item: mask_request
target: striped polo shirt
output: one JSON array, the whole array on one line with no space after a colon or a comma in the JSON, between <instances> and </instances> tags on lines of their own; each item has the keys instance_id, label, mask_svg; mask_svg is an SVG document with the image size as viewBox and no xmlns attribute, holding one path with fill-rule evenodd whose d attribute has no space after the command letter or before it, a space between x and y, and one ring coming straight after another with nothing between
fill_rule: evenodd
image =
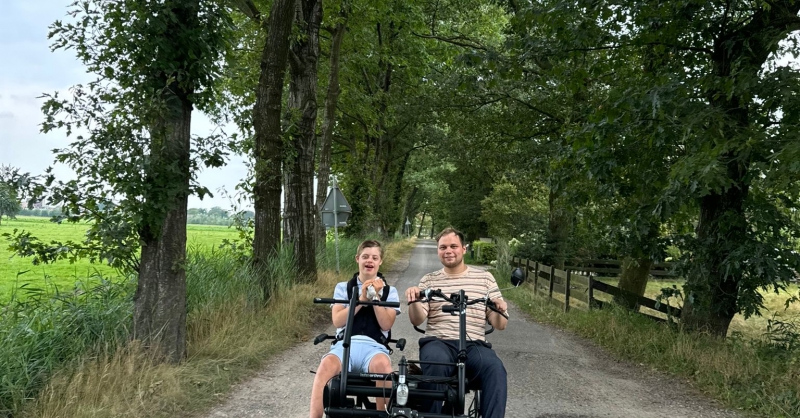
<instances>
[{"instance_id":1,"label":"striped polo shirt","mask_svg":"<svg viewBox=\"0 0 800 418\"><path fill-rule=\"evenodd\" d=\"M489 299L502 298L494 277L488 272L469 266L466 271L458 274L448 274L443 269L425 275L421 280L419 285L421 289L441 290L443 294L449 296L463 289L470 300L486 296L488 292ZM448 302L436 300L428 302L420 302L428 314L426 328L426 336L432 336L447 340L457 340L459 336L459 317L450 313L443 313L441 307ZM468 306L466 322L467 341L485 341L485 326L489 310L483 303Z\"/></svg>"}]
</instances>

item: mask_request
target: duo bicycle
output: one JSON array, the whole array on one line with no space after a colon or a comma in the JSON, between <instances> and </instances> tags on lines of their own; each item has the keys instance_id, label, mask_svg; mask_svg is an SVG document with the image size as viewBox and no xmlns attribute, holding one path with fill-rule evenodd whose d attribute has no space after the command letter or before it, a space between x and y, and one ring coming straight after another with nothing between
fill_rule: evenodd
<instances>
[{"instance_id":1,"label":"duo bicycle","mask_svg":"<svg viewBox=\"0 0 800 418\"><path fill-rule=\"evenodd\" d=\"M348 372L351 337L352 333L350 327L345 327L342 343L344 348L342 371L327 383L323 396L324 412L328 418L353 417L401 418L427 418L480 417L480 389L471 387L466 375L467 346L466 335L466 313L468 305L483 304L490 309L503 315L487 297L469 299L463 290L446 296L439 290L425 289L419 297L431 301L444 301L443 312L459 316L459 335L457 361L446 365L455 367L456 374L448 377L421 375L421 361L407 359L403 355L398 365L398 370L388 374ZM371 301L359 301L357 292L353 292L350 300L315 298L314 303L334 304L349 304L347 324L352 324L356 306L361 305L398 308L399 302ZM421 404L431 401L443 401L451 413L441 414L419 411ZM379 397L388 399L386 410L377 411L368 397ZM516 269L512 275L512 283L515 287L522 283L525 275ZM420 383L441 384L446 389L436 390L419 388ZM402 351L406 343L404 338L387 340ZM315 337L314 344L337 337L324 334ZM473 392L472 402L467 407L466 402L468 392ZM376 386L376 382L385 382L384 387ZM486 334L493 331L491 325ZM415 326L416 331L425 333Z\"/></svg>"}]
</instances>

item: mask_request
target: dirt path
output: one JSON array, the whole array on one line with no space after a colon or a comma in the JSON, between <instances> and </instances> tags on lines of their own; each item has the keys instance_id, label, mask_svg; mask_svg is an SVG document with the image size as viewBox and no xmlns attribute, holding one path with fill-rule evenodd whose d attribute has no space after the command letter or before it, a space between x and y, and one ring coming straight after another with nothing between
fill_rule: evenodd
<instances>
[{"instance_id":1,"label":"dirt path","mask_svg":"<svg viewBox=\"0 0 800 418\"><path fill-rule=\"evenodd\" d=\"M510 418L574 418L607 417L664 418L671 417L740 417L736 412L721 408L676 379L633 365L615 361L587 341L526 319L521 311L512 305L510 309L511 321L506 330L493 333L489 338L508 371L509 396L506 416ZM308 398L313 377L309 370L314 371L328 344L313 345L310 341L296 346L276 358L254 378L239 385L225 402L206 414L207 418L236 417L263 417L304 418L308 416ZM386 275L390 283L402 290L417 283L424 273L440 268L433 241L421 240L408 259L399 262ZM418 359L417 335L404 313L397 321L393 330L393 337L404 336L409 342L404 352L395 351L391 360L396 364L402 355ZM314 332L332 332L332 327L324 326Z\"/></svg>"}]
</instances>

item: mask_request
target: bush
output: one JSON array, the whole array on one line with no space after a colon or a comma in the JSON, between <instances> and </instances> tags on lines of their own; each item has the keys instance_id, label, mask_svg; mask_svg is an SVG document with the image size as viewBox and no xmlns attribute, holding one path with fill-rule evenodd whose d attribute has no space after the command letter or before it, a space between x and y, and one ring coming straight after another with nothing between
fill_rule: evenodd
<instances>
[{"instance_id":1,"label":"bush","mask_svg":"<svg viewBox=\"0 0 800 418\"><path fill-rule=\"evenodd\" d=\"M475 258L475 262L479 264L488 264L492 261L495 261L497 258L497 248L495 244L481 241L474 241L472 245L474 249Z\"/></svg>"}]
</instances>

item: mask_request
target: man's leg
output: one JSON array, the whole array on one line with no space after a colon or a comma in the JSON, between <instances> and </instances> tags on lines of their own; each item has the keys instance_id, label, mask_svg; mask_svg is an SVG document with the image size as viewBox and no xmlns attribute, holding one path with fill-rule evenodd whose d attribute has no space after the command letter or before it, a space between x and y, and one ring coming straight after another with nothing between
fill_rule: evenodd
<instances>
[{"instance_id":1,"label":"man's leg","mask_svg":"<svg viewBox=\"0 0 800 418\"><path fill-rule=\"evenodd\" d=\"M505 414L507 395L507 372L502 362L491 348L478 344L470 344L467 351L468 357L466 365L468 379L472 381L471 387L479 386L481 390L481 415L485 418L503 418Z\"/></svg>"},{"instance_id":2,"label":"man's leg","mask_svg":"<svg viewBox=\"0 0 800 418\"><path fill-rule=\"evenodd\" d=\"M423 375L448 377L455 373L455 366L451 366L438 364L427 364L424 362L447 363L454 363L456 359L456 354L451 346L439 339L433 339L423 343L420 348L420 358ZM424 401L420 402L422 411L437 413L442 413L443 401ZM446 390L447 385L441 384L424 383L420 382L419 387L425 389L442 391Z\"/></svg>"},{"instance_id":3,"label":"man's leg","mask_svg":"<svg viewBox=\"0 0 800 418\"><path fill-rule=\"evenodd\" d=\"M392 373L391 361L387 355L383 353L376 353L369 362L369 372L387 374ZM376 409L379 411L386 411L386 403L387 399L382 397L376 397ZM375 386L390 388L386 390L386 394L391 394L391 388L392 384L391 380L377 381Z\"/></svg>"},{"instance_id":4,"label":"man's leg","mask_svg":"<svg viewBox=\"0 0 800 418\"><path fill-rule=\"evenodd\" d=\"M321 418L323 415L323 392L325 384L333 377L341 371L342 365L340 360L336 355L328 354L322 359L315 375L311 393L310 414L310 418Z\"/></svg>"}]
</instances>

